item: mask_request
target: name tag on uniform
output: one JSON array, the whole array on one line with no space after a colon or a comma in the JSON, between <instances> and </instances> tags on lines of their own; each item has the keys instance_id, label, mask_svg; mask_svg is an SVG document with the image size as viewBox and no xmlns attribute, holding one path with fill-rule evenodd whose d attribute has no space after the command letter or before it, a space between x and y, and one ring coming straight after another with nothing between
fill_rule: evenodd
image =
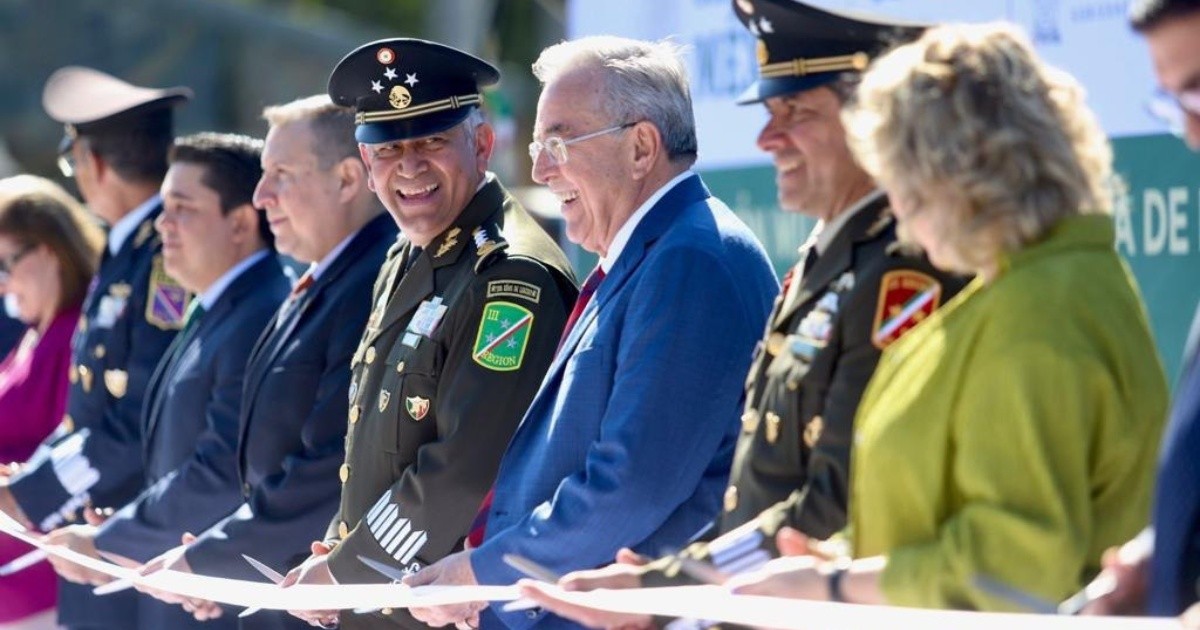
<instances>
[{"instance_id":1,"label":"name tag on uniform","mask_svg":"<svg viewBox=\"0 0 1200 630\"><path fill-rule=\"evenodd\" d=\"M436 296L430 300L426 300L421 303L407 327L407 332L427 337L432 335L447 310L447 306L443 304L441 296Z\"/></svg>"},{"instance_id":2,"label":"name tag on uniform","mask_svg":"<svg viewBox=\"0 0 1200 630\"><path fill-rule=\"evenodd\" d=\"M112 295L105 295L100 298L95 321L95 325L102 328L111 328L123 312L126 304L126 298Z\"/></svg>"}]
</instances>

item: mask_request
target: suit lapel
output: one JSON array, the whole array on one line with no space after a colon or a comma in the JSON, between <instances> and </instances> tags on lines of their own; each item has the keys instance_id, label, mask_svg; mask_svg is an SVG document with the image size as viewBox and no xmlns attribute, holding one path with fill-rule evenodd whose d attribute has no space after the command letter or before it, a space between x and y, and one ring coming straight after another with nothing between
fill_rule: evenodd
<instances>
[{"instance_id":1,"label":"suit lapel","mask_svg":"<svg viewBox=\"0 0 1200 630\"><path fill-rule=\"evenodd\" d=\"M207 332L229 318L230 313L245 294L254 288L263 284L267 281L266 275L272 265L279 265L272 253L268 252L265 256L244 270L221 294L211 308L202 317L180 347L172 343L172 349L159 366L158 392L154 400L154 409L147 419L146 433L144 443L148 448L161 418L167 392L167 385L174 379L181 360L195 341L203 338Z\"/></svg>"},{"instance_id":2,"label":"suit lapel","mask_svg":"<svg viewBox=\"0 0 1200 630\"><path fill-rule=\"evenodd\" d=\"M881 219L881 215L887 211L887 197L877 190L863 200L862 205L833 238L825 252L820 255L810 271L793 284L794 289L790 291L773 325L778 328L802 307L820 294L837 278L852 267L854 247L857 243L874 235L874 227ZM807 253L807 249L802 247L801 258ZM815 241L808 246L815 246Z\"/></svg>"},{"instance_id":3,"label":"suit lapel","mask_svg":"<svg viewBox=\"0 0 1200 630\"><path fill-rule=\"evenodd\" d=\"M429 246L424 248L407 273L398 270L389 282L389 286L385 288L388 302L383 319L379 327L367 342L371 343L386 330L395 325L409 314L424 300L430 297L435 291L435 273L442 268L454 265L463 256L472 240L472 231L495 214L503 213L505 193L496 180L492 179L480 189L449 228L430 241ZM407 244L406 256L413 245Z\"/></svg>"},{"instance_id":4,"label":"suit lapel","mask_svg":"<svg viewBox=\"0 0 1200 630\"><path fill-rule=\"evenodd\" d=\"M682 209L705 200L711 195L699 177L693 174L679 183L662 197L641 220L624 248L580 316L570 334L562 343L543 382L542 391L554 381L586 331L597 317L604 305L616 295L637 270L653 242L671 227ZM534 401L542 397L541 390Z\"/></svg>"}]
</instances>

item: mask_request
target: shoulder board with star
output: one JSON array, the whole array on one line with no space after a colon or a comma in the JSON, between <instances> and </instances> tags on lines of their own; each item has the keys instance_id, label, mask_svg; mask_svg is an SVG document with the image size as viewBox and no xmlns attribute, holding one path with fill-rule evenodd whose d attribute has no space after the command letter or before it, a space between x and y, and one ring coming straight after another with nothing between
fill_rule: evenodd
<instances>
[{"instance_id":1,"label":"shoulder board with star","mask_svg":"<svg viewBox=\"0 0 1200 630\"><path fill-rule=\"evenodd\" d=\"M476 251L477 258L474 266L474 270L477 275L492 262L504 257L503 253L509 245L496 225L489 222L475 228L472 234Z\"/></svg>"}]
</instances>

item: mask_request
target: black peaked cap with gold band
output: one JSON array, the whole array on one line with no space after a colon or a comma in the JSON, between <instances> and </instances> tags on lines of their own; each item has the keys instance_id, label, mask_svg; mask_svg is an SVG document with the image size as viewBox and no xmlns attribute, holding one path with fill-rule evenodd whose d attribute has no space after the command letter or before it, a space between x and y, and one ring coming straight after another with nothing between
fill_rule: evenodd
<instances>
[{"instance_id":1,"label":"black peaked cap with gold band","mask_svg":"<svg viewBox=\"0 0 1200 630\"><path fill-rule=\"evenodd\" d=\"M65 136L59 148L61 153L67 150L78 135L114 135L140 131L152 134L171 133L173 126L173 107L192 98L192 91L186 87L152 88L137 86L95 69L79 66L66 66L55 71L47 80L43 89L42 100L43 108L50 117L65 125Z\"/></svg>"},{"instance_id":2,"label":"black peaked cap with gold band","mask_svg":"<svg viewBox=\"0 0 1200 630\"><path fill-rule=\"evenodd\" d=\"M737 99L739 104L756 103L768 98L807 90L831 83L845 72L862 72L876 56L893 45L915 39L929 25L900 21L871 14L823 9L795 0L732 0L733 8L740 21L757 39L757 57L760 77Z\"/></svg>"},{"instance_id":3,"label":"black peaked cap with gold band","mask_svg":"<svg viewBox=\"0 0 1200 630\"><path fill-rule=\"evenodd\" d=\"M334 103L355 109L357 126L355 137L359 142L373 144L420 137L446 130L461 122L471 110L482 103L481 89L499 82L500 72L486 61L452 47L430 41L408 38L397 38L370 42L347 54L337 65L329 77L328 92Z\"/></svg>"}]
</instances>

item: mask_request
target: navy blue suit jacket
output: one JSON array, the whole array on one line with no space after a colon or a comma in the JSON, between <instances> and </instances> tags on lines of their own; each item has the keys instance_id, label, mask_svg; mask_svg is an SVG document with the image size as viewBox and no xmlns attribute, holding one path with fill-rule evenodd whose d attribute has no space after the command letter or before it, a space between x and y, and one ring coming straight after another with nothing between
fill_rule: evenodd
<instances>
[{"instance_id":1,"label":"navy blue suit jacket","mask_svg":"<svg viewBox=\"0 0 1200 630\"><path fill-rule=\"evenodd\" d=\"M481 584L511 584L522 576L502 562L502 555L515 552L560 573L610 563L620 547L655 555L687 543L718 514L732 458L744 381L754 347L779 288L761 245L746 226L692 174L666 193L645 215L559 351L501 463L484 541L470 556L475 575ZM498 617L511 628L566 624L565 620L544 614L504 613L493 606L482 621L494 626Z\"/></svg>"},{"instance_id":2,"label":"navy blue suit jacket","mask_svg":"<svg viewBox=\"0 0 1200 630\"><path fill-rule=\"evenodd\" d=\"M101 526L95 540L97 548L143 562L179 545L182 533L202 531L241 504L235 455L245 367L252 346L291 288L276 256L270 251L233 280L190 333L177 354L168 353L157 368L148 387L144 417L146 490ZM142 595L138 608L138 626L144 628L187 627L199 623L177 606L167 606ZM231 628L236 621L225 620Z\"/></svg>"},{"instance_id":3,"label":"navy blue suit jacket","mask_svg":"<svg viewBox=\"0 0 1200 630\"><path fill-rule=\"evenodd\" d=\"M1152 615L1174 616L1197 601L1200 575L1200 363L1194 355L1187 364L1178 387L1164 438L1160 459L1153 517L1155 544L1151 563L1148 606L1147 612Z\"/></svg>"},{"instance_id":4,"label":"navy blue suit jacket","mask_svg":"<svg viewBox=\"0 0 1200 630\"><path fill-rule=\"evenodd\" d=\"M202 536L187 552L188 565L198 574L262 581L262 576L245 562L241 554L251 555L283 573L308 557L310 542L322 539L338 505L341 488L337 470L343 462L348 410L349 365L371 308L372 286L389 248L396 241L397 229L390 215L382 213L364 226L293 306L282 308L258 341L247 365L238 443L241 505ZM264 611L241 620L241 628L308 627L306 623L279 611Z\"/></svg>"}]
</instances>

